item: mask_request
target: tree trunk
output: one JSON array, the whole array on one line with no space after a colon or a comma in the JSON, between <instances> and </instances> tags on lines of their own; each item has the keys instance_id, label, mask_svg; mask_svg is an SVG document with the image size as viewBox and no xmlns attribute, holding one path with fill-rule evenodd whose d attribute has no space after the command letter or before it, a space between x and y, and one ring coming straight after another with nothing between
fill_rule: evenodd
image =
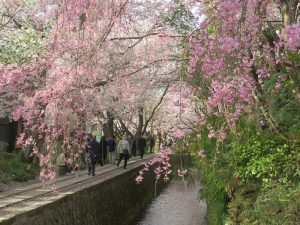
<instances>
[{"instance_id":1,"label":"tree trunk","mask_svg":"<svg viewBox=\"0 0 300 225\"><path fill-rule=\"evenodd\" d=\"M107 116L108 118L106 123L104 125L103 123L103 128L104 136L108 138L109 137L115 136L114 135L114 118L108 111Z\"/></svg>"},{"instance_id":2,"label":"tree trunk","mask_svg":"<svg viewBox=\"0 0 300 225\"><path fill-rule=\"evenodd\" d=\"M139 120L137 130L135 136L137 138L141 137L143 134L144 118L144 109L143 107L139 107L138 110L138 122Z\"/></svg>"}]
</instances>

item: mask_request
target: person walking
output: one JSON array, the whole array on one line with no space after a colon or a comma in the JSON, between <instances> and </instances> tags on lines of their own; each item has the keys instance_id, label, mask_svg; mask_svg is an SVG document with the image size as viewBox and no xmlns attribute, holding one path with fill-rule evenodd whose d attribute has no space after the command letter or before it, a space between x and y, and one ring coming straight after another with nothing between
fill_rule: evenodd
<instances>
[{"instance_id":1,"label":"person walking","mask_svg":"<svg viewBox=\"0 0 300 225\"><path fill-rule=\"evenodd\" d=\"M127 140L129 144L129 149L132 150L133 142L131 135L128 135L127 138Z\"/></svg>"},{"instance_id":2,"label":"person walking","mask_svg":"<svg viewBox=\"0 0 300 225\"><path fill-rule=\"evenodd\" d=\"M103 166L105 161L107 157L107 142L105 138L105 136L102 136L100 140L99 147L99 154L100 152L99 163L102 167Z\"/></svg>"},{"instance_id":3,"label":"person walking","mask_svg":"<svg viewBox=\"0 0 300 225\"><path fill-rule=\"evenodd\" d=\"M122 138L119 142L117 148L117 152L119 155L119 159L117 164L118 168L120 163L124 158L124 169L126 169L127 163L128 158L129 160L129 155L131 154L130 150L131 151L129 144L129 142L127 140L127 136L125 135L124 134Z\"/></svg>"},{"instance_id":4,"label":"person walking","mask_svg":"<svg viewBox=\"0 0 300 225\"><path fill-rule=\"evenodd\" d=\"M95 176L95 166L97 161L99 157L99 147L97 142L93 136L91 135L90 134L87 140L87 144L86 148L87 156L88 172L88 176L89 175Z\"/></svg>"},{"instance_id":5,"label":"person walking","mask_svg":"<svg viewBox=\"0 0 300 225\"><path fill-rule=\"evenodd\" d=\"M142 160L145 152L146 144L146 140L144 136L143 136L139 138L138 139L138 148L140 155L140 156Z\"/></svg>"},{"instance_id":6,"label":"person walking","mask_svg":"<svg viewBox=\"0 0 300 225\"><path fill-rule=\"evenodd\" d=\"M150 153L153 153L154 152L155 140L153 136L151 136L150 139L150 145L149 143L150 149Z\"/></svg>"},{"instance_id":7,"label":"person walking","mask_svg":"<svg viewBox=\"0 0 300 225\"><path fill-rule=\"evenodd\" d=\"M66 156L67 156L65 152L61 152L57 158L56 160L56 164L58 168L58 175L64 175L69 172L70 172L70 171L67 164L66 160Z\"/></svg>"},{"instance_id":8,"label":"person walking","mask_svg":"<svg viewBox=\"0 0 300 225\"><path fill-rule=\"evenodd\" d=\"M132 156L135 157L136 155L137 144L137 140L138 139L134 138L132 144L132 150L131 148L132 152Z\"/></svg>"},{"instance_id":9,"label":"person walking","mask_svg":"<svg viewBox=\"0 0 300 225\"><path fill-rule=\"evenodd\" d=\"M115 136L113 136L109 138L107 143L108 157L109 163L111 164L115 163L115 157L116 143L114 137Z\"/></svg>"}]
</instances>

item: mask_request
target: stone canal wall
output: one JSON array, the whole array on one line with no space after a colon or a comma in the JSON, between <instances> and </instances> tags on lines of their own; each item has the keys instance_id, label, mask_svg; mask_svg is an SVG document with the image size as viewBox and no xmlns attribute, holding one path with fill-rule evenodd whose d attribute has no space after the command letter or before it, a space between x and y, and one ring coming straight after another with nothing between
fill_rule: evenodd
<instances>
[{"instance_id":1,"label":"stone canal wall","mask_svg":"<svg viewBox=\"0 0 300 225\"><path fill-rule=\"evenodd\" d=\"M47 204L27 212L25 212L0 223L0 225L128 225L133 224L137 217L144 209L149 201L153 198L154 192L154 174L150 172L146 173L144 182L140 185L136 185L135 178L142 166L140 165L133 168L128 168L127 170L119 169L117 174L112 174L88 185L83 188Z\"/></svg>"}]
</instances>

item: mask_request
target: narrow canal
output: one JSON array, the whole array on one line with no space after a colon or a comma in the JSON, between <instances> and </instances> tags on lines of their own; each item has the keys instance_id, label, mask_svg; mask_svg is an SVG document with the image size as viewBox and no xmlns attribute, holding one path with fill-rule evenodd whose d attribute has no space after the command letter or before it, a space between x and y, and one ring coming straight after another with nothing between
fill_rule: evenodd
<instances>
[{"instance_id":1,"label":"narrow canal","mask_svg":"<svg viewBox=\"0 0 300 225\"><path fill-rule=\"evenodd\" d=\"M182 181L176 180L172 180L169 185L165 188L159 196L152 201L143 215L141 219L136 225L205 225L206 206L205 202L199 199L199 190L201 186L199 182L195 182L194 184L188 184L186 191Z\"/></svg>"}]
</instances>

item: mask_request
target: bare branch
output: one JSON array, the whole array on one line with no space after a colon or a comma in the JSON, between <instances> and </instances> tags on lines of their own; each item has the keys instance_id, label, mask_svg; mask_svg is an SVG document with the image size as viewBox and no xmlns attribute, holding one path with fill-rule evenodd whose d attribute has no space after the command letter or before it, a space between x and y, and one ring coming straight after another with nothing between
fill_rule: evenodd
<instances>
[{"instance_id":1,"label":"bare branch","mask_svg":"<svg viewBox=\"0 0 300 225\"><path fill-rule=\"evenodd\" d=\"M158 35L160 37L171 37L175 38L188 37L185 35L159 35L159 32L155 32L151 33L148 33L144 35L139 36L135 36L121 37L117 37L109 39L110 41L119 40L117 41L122 40L131 40L142 39L149 36L153 36Z\"/></svg>"},{"instance_id":2,"label":"bare branch","mask_svg":"<svg viewBox=\"0 0 300 225\"><path fill-rule=\"evenodd\" d=\"M152 111L152 112L149 118L147 118L149 119L145 121L145 123L142 133L143 135L146 131L147 127L149 123L152 119L156 112L158 108L161 104L162 103L165 96L166 95L169 88L169 84L168 84L165 89L159 101Z\"/></svg>"}]
</instances>

